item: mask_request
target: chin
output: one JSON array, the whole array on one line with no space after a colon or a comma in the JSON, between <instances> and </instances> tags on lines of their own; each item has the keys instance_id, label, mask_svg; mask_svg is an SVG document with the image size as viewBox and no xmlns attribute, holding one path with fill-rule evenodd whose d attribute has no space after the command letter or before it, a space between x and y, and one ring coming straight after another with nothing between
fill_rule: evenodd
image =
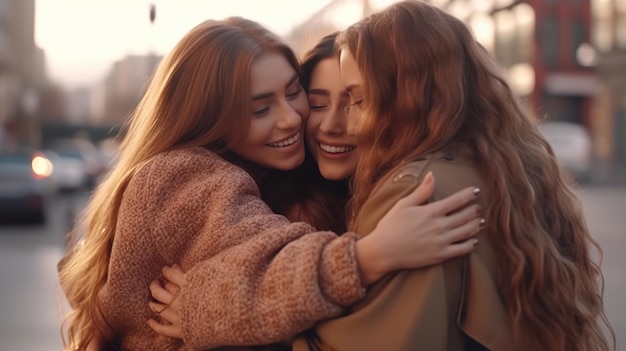
<instances>
[{"instance_id":1,"label":"chin","mask_svg":"<svg viewBox=\"0 0 626 351\"><path fill-rule=\"evenodd\" d=\"M283 171L288 171L293 170L300 166L304 161L304 153L301 157L295 158L292 160L287 160L285 161L272 164L269 165L270 168Z\"/></svg>"},{"instance_id":2,"label":"chin","mask_svg":"<svg viewBox=\"0 0 626 351\"><path fill-rule=\"evenodd\" d=\"M350 177L352 174L351 172L347 172L339 170L328 170L320 169L320 173L324 179L331 181L339 181L344 180Z\"/></svg>"}]
</instances>

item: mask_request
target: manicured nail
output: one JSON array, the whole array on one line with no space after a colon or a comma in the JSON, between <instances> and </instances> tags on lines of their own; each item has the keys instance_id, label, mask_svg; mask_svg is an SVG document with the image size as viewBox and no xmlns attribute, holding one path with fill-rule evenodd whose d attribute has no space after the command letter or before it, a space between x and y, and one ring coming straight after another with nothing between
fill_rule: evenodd
<instances>
[{"instance_id":1,"label":"manicured nail","mask_svg":"<svg viewBox=\"0 0 626 351\"><path fill-rule=\"evenodd\" d=\"M481 218L479 221L479 224L480 228L484 228L486 222L485 218Z\"/></svg>"},{"instance_id":2,"label":"manicured nail","mask_svg":"<svg viewBox=\"0 0 626 351\"><path fill-rule=\"evenodd\" d=\"M480 192L480 188L476 187L473 189L473 192L476 197L477 196L478 196Z\"/></svg>"},{"instance_id":3,"label":"manicured nail","mask_svg":"<svg viewBox=\"0 0 626 351\"><path fill-rule=\"evenodd\" d=\"M424 178L423 182L424 181L426 183L431 183L433 179L433 176L432 171L429 171Z\"/></svg>"}]
</instances>

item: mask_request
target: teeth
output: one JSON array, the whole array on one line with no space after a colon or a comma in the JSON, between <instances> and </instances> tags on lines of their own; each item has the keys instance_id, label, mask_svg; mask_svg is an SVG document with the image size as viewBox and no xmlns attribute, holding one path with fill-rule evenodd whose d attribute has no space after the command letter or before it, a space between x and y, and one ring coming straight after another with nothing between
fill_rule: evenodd
<instances>
[{"instance_id":1,"label":"teeth","mask_svg":"<svg viewBox=\"0 0 626 351\"><path fill-rule=\"evenodd\" d=\"M325 151L331 153L343 153L351 151L355 149L357 147L351 146L340 146L342 147L337 146L333 146L324 144L320 144L320 148Z\"/></svg>"},{"instance_id":2,"label":"teeth","mask_svg":"<svg viewBox=\"0 0 626 351\"><path fill-rule=\"evenodd\" d=\"M280 141L282 142L268 144L269 146L276 147L284 147L292 145L300 139L300 135L298 134L296 134L296 135L284 141Z\"/></svg>"}]
</instances>

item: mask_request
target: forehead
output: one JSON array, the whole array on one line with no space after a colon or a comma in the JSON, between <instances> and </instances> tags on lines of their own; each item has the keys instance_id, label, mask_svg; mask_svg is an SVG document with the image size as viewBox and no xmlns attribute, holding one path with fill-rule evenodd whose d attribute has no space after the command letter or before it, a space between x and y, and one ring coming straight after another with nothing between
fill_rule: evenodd
<instances>
[{"instance_id":1,"label":"forehead","mask_svg":"<svg viewBox=\"0 0 626 351\"><path fill-rule=\"evenodd\" d=\"M263 54L254 60L251 70L251 85L252 95L256 94L280 90L284 90L285 86L294 75L296 72L285 56L277 52L269 52Z\"/></svg>"},{"instance_id":2,"label":"forehead","mask_svg":"<svg viewBox=\"0 0 626 351\"><path fill-rule=\"evenodd\" d=\"M354 85L360 85L362 81L360 72L358 68L357 63L354 57L350 51L346 49L341 51L339 60L340 64L340 69L341 79L344 85L347 87Z\"/></svg>"},{"instance_id":3,"label":"forehead","mask_svg":"<svg viewBox=\"0 0 626 351\"><path fill-rule=\"evenodd\" d=\"M342 83L340 77L339 61L337 57L322 59L315 67L312 73L310 81L310 88L327 89L342 89Z\"/></svg>"}]
</instances>

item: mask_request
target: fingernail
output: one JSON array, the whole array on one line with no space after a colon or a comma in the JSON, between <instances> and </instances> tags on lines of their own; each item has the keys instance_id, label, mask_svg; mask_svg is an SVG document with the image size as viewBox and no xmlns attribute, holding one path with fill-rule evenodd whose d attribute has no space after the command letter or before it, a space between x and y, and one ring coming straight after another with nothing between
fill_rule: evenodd
<instances>
[{"instance_id":1,"label":"fingernail","mask_svg":"<svg viewBox=\"0 0 626 351\"><path fill-rule=\"evenodd\" d=\"M473 246L476 246L478 244L479 240L477 239L473 239Z\"/></svg>"},{"instance_id":2,"label":"fingernail","mask_svg":"<svg viewBox=\"0 0 626 351\"><path fill-rule=\"evenodd\" d=\"M424 182L427 183L428 183L432 182L433 178L433 176L432 171L429 171L424 178Z\"/></svg>"},{"instance_id":3,"label":"fingernail","mask_svg":"<svg viewBox=\"0 0 626 351\"><path fill-rule=\"evenodd\" d=\"M480 228L484 228L486 222L485 218L481 218L479 221L479 224Z\"/></svg>"},{"instance_id":4,"label":"fingernail","mask_svg":"<svg viewBox=\"0 0 626 351\"><path fill-rule=\"evenodd\" d=\"M480 188L476 187L473 190L473 194L476 196L478 196L480 192Z\"/></svg>"}]
</instances>

